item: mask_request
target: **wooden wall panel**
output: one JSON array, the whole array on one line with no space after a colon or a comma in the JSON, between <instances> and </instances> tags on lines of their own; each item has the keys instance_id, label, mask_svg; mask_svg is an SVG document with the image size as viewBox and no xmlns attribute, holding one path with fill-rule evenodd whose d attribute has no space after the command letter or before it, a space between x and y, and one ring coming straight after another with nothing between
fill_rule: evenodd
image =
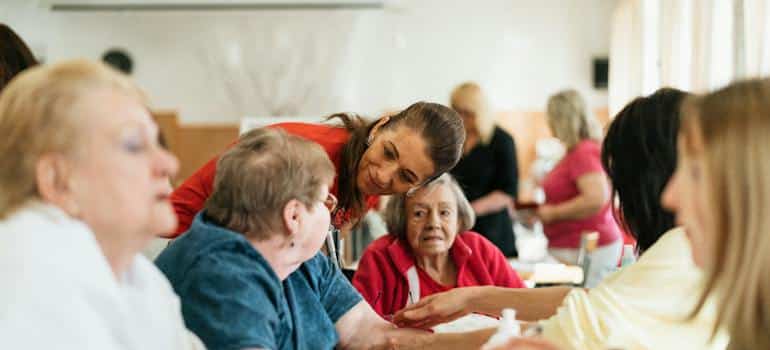
<instances>
[{"instance_id":1,"label":"wooden wall panel","mask_svg":"<svg viewBox=\"0 0 770 350\"><path fill-rule=\"evenodd\" d=\"M180 169L173 182L175 186L180 184L206 162L226 149L231 143L237 139L239 127L237 124L180 124L178 114L174 111L154 111L153 115L168 144L169 150L177 156L180 162Z\"/></svg>"}]
</instances>

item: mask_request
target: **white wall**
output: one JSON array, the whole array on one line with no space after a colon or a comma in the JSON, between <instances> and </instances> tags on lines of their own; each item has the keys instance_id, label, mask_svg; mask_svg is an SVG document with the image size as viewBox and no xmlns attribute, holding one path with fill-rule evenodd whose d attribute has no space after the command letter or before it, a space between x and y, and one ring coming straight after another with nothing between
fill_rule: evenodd
<instances>
[{"instance_id":1,"label":"white wall","mask_svg":"<svg viewBox=\"0 0 770 350\"><path fill-rule=\"evenodd\" d=\"M463 80L476 80L486 88L495 106L500 109L542 110L548 96L559 88L572 87L584 91L593 107L607 106L607 93L591 89L591 57L609 54L609 22L616 0L496 0L474 1L422 0L399 1L383 10L353 11L299 11L133 13L49 13L34 1L0 0L0 20L14 27L35 50L51 61L74 57L98 58L103 51L112 46L124 47L134 54L136 79L151 97L156 107L179 109L187 121L235 121L243 114L260 115L278 108L256 97L258 91L262 99L291 101L291 94L308 91L300 106L292 109L292 113L306 115L323 114L343 110L374 114L419 100L445 102L452 87ZM239 63L244 66L240 75L225 64L234 46L238 46ZM292 78L279 79L281 73ZM292 65L286 63L298 56Z\"/></svg>"}]
</instances>

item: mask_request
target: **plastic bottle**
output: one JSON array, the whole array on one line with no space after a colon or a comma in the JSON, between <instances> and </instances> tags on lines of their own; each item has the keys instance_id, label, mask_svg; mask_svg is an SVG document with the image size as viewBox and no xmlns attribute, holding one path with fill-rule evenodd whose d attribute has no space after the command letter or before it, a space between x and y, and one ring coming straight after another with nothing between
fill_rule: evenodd
<instances>
[{"instance_id":1,"label":"plastic bottle","mask_svg":"<svg viewBox=\"0 0 770 350\"><path fill-rule=\"evenodd\" d=\"M502 316L496 333L492 335L480 350L489 350L503 345L512 338L520 336L521 332L521 328L519 323L516 319L516 310L508 308L502 310Z\"/></svg>"},{"instance_id":2,"label":"plastic bottle","mask_svg":"<svg viewBox=\"0 0 770 350\"><path fill-rule=\"evenodd\" d=\"M621 262L621 267L625 267L632 264L636 261L635 251L634 250L634 246L629 244L627 244L623 246L623 250Z\"/></svg>"}]
</instances>

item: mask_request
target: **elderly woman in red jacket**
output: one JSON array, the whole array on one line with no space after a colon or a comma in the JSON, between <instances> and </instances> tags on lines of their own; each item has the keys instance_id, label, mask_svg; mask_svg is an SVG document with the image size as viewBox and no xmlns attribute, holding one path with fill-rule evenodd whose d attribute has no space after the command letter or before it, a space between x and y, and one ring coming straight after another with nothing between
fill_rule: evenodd
<instances>
[{"instance_id":1,"label":"elderly woman in red jacket","mask_svg":"<svg viewBox=\"0 0 770 350\"><path fill-rule=\"evenodd\" d=\"M456 181L448 174L444 174L430 184L409 195L395 195L388 203L385 214L389 234L374 241L364 252L353 280L353 284L378 314L386 317L426 296L458 287L489 285L517 288L525 286L519 276L511 267L500 250L480 234L468 231L474 224L475 216L471 207Z\"/></svg>"}]
</instances>

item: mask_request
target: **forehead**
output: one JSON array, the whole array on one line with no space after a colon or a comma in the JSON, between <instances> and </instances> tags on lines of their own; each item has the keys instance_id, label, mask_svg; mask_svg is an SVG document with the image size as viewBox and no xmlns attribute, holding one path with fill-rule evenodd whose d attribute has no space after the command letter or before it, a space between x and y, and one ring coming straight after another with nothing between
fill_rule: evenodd
<instances>
[{"instance_id":1,"label":"forehead","mask_svg":"<svg viewBox=\"0 0 770 350\"><path fill-rule=\"evenodd\" d=\"M447 203L455 205L456 203L456 199L455 195L448 184L444 183L440 184L435 184L419 190L412 195L407 197L407 205L433 205L441 203Z\"/></svg>"},{"instance_id":2,"label":"forehead","mask_svg":"<svg viewBox=\"0 0 770 350\"><path fill-rule=\"evenodd\" d=\"M403 168L407 169L415 173L419 177L421 181L426 179L434 173L435 169L432 159L428 156L428 144L422 137L420 133L406 126L402 126L391 130L385 130L382 134L383 142L392 143L396 148L399 154L399 162Z\"/></svg>"},{"instance_id":3,"label":"forehead","mask_svg":"<svg viewBox=\"0 0 770 350\"><path fill-rule=\"evenodd\" d=\"M82 126L91 131L107 133L119 129L125 125L134 125L142 127L154 132L157 128L148 110L141 102L138 98L122 92L107 88L100 89L88 92L81 96L73 107L73 111L79 119Z\"/></svg>"}]
</instances>

